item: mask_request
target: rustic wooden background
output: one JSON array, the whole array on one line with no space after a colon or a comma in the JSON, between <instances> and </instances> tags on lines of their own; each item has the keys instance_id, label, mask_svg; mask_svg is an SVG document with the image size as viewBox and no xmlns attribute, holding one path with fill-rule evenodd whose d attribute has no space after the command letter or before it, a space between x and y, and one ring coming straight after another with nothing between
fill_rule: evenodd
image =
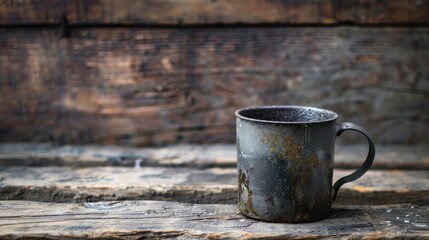
<instances>
[{"instance_id":1,"label":"rustic wooden background","mask_svg":"<svg viewBox=\"0 0 429 240\"><path fill-rule=\"evenodd\" d=\"M126 1L103 0L95 1L69 0L63 1L45 0L0 0L0 142L26 141L83 144L113 144L143 146L156 146L174 143L235 142L234 110L244 106L281 104L318 106L334 110L340 114L340 121L353 121L367 128L377 144L429 144L429 0L342 1L338 0L300 1L261 0L247 1L210 0ZM69 37L61 37L60 24L62 17L68 20ZM356 135L348 134L341 138L348 143L356 143L363 140Z\"/></svg>"}]
</instances>

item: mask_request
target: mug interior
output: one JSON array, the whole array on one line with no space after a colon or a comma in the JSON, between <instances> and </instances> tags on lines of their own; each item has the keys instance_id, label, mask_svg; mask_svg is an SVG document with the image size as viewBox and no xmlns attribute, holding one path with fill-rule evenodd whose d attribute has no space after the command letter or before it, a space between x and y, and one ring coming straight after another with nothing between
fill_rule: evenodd
<instances>
[{"instance_id":1,"label":"mug interior","mask_svg":"<svg viewBox=\"0 0 429 240\"><path fill-rule=\"evenodd\" d=\"M239 118L250 121L268 123L286 123L290 124L305 123L314 123L325 122L334 120L339 116L334 112L319 108L312 107L290 106L263 106L259 107L254 107L237 110L235 114Z\"/></svg>"}]
</instances>

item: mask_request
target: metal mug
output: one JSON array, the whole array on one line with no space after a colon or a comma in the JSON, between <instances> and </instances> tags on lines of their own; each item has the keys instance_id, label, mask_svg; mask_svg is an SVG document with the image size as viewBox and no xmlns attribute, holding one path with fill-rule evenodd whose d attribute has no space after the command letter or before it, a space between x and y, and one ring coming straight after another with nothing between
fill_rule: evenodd
<instances>
[{"instance_id":1,"label":"metal mug","mask_svg":"<svg viewBox=\"0 0 429 240\"><path fill-rule=\"evenodd\" d=\"M293 106L262 106L241 109L236 111L238 185L238 206L241 213L251 218L271 222L307 222L326 218L331 212L331 206L341 186L360 177L371 167L375 154L375 147L366 130L356 124L348 122L337 124L336 121L338 114L332 111L313 107ZM354 130L364 135L368 141L369 151L366 159L362 166L351 174L338 180L332 187L333 164L335 139L347 130Z\"/></svg>"}]
</instances>

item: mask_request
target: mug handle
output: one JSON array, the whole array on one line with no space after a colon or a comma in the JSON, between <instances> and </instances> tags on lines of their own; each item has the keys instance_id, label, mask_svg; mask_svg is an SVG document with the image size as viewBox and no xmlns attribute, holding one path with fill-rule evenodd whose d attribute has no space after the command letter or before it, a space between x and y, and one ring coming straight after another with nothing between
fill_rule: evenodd
<instances>
[{"instance_id":1,"label":"mug handle","mask_svg":"<svg viewBox=\"0 0 429 240\"><path fill-rule=\"evenodd\" d=\"M373 162L375 154L375 147L368 133L365 129L358 125L353 123L348 122L344 122L337 125L336 133L336 137L338 137L345 131L349 130L353 130L358 132L364 135L368 141L369 149L368 154L364 162L356 171L349 175L341 178L334 184L333 189L332 195L332 199L335 200L337 195L338 191L343 184L353 181L361 177L371 166Z\"/></svg>"}]
</instances>

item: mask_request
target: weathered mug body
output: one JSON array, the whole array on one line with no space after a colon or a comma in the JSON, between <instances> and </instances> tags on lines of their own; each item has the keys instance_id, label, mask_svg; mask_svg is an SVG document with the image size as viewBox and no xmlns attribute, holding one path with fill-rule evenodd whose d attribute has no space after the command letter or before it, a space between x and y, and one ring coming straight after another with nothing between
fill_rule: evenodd
<instances>
[{"instance_id":1,"label":"weathered mug body","mask_svg":"<svg viewBox=\"0 0 429 240\"><path fill-rule=\"evenodd\" d=\"M252 218L270 222L306 222L318 220L326 217L330 214L332 202L335 198L339 188L345 183L356 179L363 175L371 166L375 153L374 145L364 129L353 123L335 123L338 116L335 112L318 108L294 106L261 106L236 110L237 139L238 192L239 196L238 205L240 212L244 215ZM363 165L351 175L341 178L332 186L334 151L336 137L346 130L355 130L365 135L369 144L369 153Z\"/></svg>"}]
</instances>

